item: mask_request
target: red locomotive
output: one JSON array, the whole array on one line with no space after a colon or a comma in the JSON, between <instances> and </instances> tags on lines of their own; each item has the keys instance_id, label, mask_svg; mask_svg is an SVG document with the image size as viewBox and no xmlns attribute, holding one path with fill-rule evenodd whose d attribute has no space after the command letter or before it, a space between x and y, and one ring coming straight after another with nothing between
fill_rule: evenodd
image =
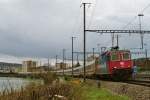
<instances>
[{"instance_id":1,"label":"red locomotive","mask_svg":"<svg viewBox=\"0 0 150 100\"><path fill-rule=\"evenodd\" d=\"M132 69L133 63L131 59L131 54L129 50L122 50L114 49L114 48L109 51L107 51L101 54L101 56L99 60L99 63L97 63L96 68L96 75L108 76L116 79L126 79L130 77L131 77L132 73Z\"/></svg>"}]
</instances>

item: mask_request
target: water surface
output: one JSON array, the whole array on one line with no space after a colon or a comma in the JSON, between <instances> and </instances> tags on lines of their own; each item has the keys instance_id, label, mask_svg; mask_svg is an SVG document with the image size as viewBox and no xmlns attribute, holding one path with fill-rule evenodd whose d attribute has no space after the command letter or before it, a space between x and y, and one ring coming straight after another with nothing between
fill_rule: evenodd
<instances>
[{"instance_id":1,"label":"water surface","mask_svg":"<svg viewBox=\"0 0 150 100\"><path fill-rule=\"evenodd\" d=\"M21 88L26 86L32 83L38 84L42 84L42 80L34 80L36 79L33 80L29 79L19 78L5 77L0 77L0 92L4 91L5 90L11 90L12 89L17 90L21 89Z\"/></svg>"}]
</instances>

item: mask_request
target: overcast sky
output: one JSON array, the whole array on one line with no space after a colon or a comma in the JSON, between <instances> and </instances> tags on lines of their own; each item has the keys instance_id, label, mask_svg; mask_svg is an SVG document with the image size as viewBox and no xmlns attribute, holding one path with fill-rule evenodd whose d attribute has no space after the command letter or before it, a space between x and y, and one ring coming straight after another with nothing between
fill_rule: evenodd
<instances>
[{"instance_id":1,"label":"overcast sky","mask_svg":"<svg viewBox=\"0 0 150 100\"><path fill-rule=\"evenodd\" d=\"M81 2L91 2L92 4L91 6L87 6L87 29L124 29L124 26L129 22L139 13L146 7L150 4L150 0L84 0L41 0L0 0L0 45L1 45L0 49L0 53L10 55L16 56L31 57L54 57L57 53L60 57L61 55L63 47L67 49L66 53L70 54L71 48L71 36L76 36L79 38L75 39L75 50L82 50L83 46L82 25L82 11ZM99 43L103 46L111 47L111 35L101 35L94 33L87 33L87 49L90 50L94 47L95 49ZM129 37L129 35L121 35L119 41L120 39L120 46L123 48L140 47L140 39L139 35L133 35ZM150 29L150 24L149 26L150 18L150 7L144 10L144 16L142 20L142 29ZM139 29L138 24L138 18L136 18L133 23L126 27L126 29ZM147 35L145 38L145 42L147 43L147 48L150 48L148 43L150 36Z\"/></svg>"}]
</instances>

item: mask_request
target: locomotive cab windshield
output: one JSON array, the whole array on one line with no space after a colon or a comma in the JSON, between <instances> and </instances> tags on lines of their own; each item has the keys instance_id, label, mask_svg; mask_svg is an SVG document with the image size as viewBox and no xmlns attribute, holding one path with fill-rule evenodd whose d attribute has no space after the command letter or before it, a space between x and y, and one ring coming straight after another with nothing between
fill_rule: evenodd
<instances>
[{"instance_id":1,"label":"locomotive cab windshield","mask_svg":"<svg viewBox=\"0 0 150 100\"><path fill-rule=\"evenodd\" d=\"M123 51L119 51L121 52L112 52L110 53L111 61L117 61L126 60L130 60L131 58L130 52L124 51L126 52Z\"/></svg>"},{"instance_id":2,"label":"locomotive cab windshield","mask_svg":"<svg viewBox=\"0 0 150 100\"><path fill-rule=\"evenodd\" d=\"M120 59L120 55L116 52L112 52L111 55L111 61L119 61Z\"/></svg>"},{"instance_id":3,"label":"locomotive cab windshield","mask_svg":"<svg viewBox=\"0 0 150 100\"><path fill-rule=\"evenodd\" d=\"M122 55L122 59L125 60L130 60L131 58L130 54L128 53L130 52L124 52Z\"/></svg>"}]
</instances>

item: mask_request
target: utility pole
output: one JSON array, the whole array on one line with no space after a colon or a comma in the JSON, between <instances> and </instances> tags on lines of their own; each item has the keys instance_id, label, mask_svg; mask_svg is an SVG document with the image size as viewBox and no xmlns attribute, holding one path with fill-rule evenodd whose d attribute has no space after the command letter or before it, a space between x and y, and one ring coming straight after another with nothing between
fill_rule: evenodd
<instances>
[{"instance_id":1,"label":"utility pole","mask_svg":"<svg viewBox=\"0 0 150 100\"><path fill-rule=\"evenodd\" d=\"M144 44L145 48L145 69L148 69L148 57L147 48L147 44L146 43Z\"/></svg>"},{"instance_id":2,"label":"utility pole","mask_svg":"<svg viewBox=\"0 0 150 100\"><path fill-rule=\"evenodd\" d=\"M57 63L58 55L56 55L56 61L55 66L57 71Z\"/></svg>"},{"instance_id":3,"label":"utility pole","mask_svg":"<svg viewBox=\"0 0 150 100\"><path fill-rule=\"evenodd\" d=\"M77 65L79 62L78 56L79 56L77 52Z\"/></svg>"},{"instance_id":4,"label":"utility pole","mask_svg":"<svg viewBox=\"0 0 150 100\"><path fill-rule=\"evenodd\" d=\"M114 33L112 33L112 47L114 47Z\"/></svg>"},{"instance_id":5,"label":"utility pole","mask_svg":"<svg viewBox=\"0 0 150 100\"><path fill-rule=\"evenodd\" d=\"M74 58L74 54L73 56L74 50L73 51L74 47L74 45L73 47L74 41L73 40L77 37L72 37L72 78L73 76L73 72L74 62L73 64Z\"/></svg>"},{"instance_id":6,"label":"utility pole","mask_svg":"<svg viewBox=\"0 0 150 100\"><path fill-rule=\"evenodd\" d=\"M91 48L93 49L93 60L94 58L95 48Z\"/></svg>"},{"instance_id":7,"label":"utility pole","mask_svg":"<svg viewBox=\"0 0 150 100\"><path fill-rule=\"evenodd\" d=\"M84 55L83 53L84 57L83 56L84 59L83 65L84 69L84 83L86 80L86 67L85 69L86 63L86 5L88 4L92 4L90 3L82 3L83 7L83 36L84 34L83 38L84 37L83 41L84 39L84 44L83 49Z\"/></svg>"},{"instance_id":8,"label":"utility pole","mask_svg":"<svg viewBox=\"0 0 150 100\"><path fill-rule=\"evenodd\" d=\"M84 71L84 83L86 80L86 68L85 70L86 62L86 3L83 3L83 26L84 32L83 30L84 34L84 45L83 49L84 55L83 53L84 57L84 61L83 63Z\"/></svg>"},{"instance_id":9,"label":"utility pole","mask_svg":"<svg viewBox=\"0 0 150 100\"><path fill-rule=\"evenodd\" d=\"M146 69L148 69L148 60L147 53L147 49L145 47L145 51L146 63Z\"/></svg>"},{"instance_id":10,"label":"utility pole","mask_svg":"<svg viewBox=\"0 0 150 100\"><path fill-rule=\"evenodd\" d=\"M141 17L145 16L142 14L138 14L139 18L139 26L141 37L141 49L143 49L143 43L144 33L143 35L142 30Z\"/></svg>"},{"instance_id":11,"label":"utility pole","mask_svg":"<svg viewBox=\"0 0 150 100\"><path fill-rule=\"evenodd\" d=\"M117 33L117 47L119 47L119 37Z\"/></svg>"},{"instance_id":12,"label":"utility pole","mask_svg":"<svg viewBox=\"0 0 150 100\"><path fill-rule=\"evenodd\" d=\"M65 59L65 53L66 49L63 49L63 65L62 66L63 70L63 74L64 76L64 71Z\"/></svg>"},{"instance_id":13,"label":"utility pole","mask_svg":"<svg viewBox=\"0 0 150 100\"><path fill-rule=\"evenodd\" d=\"M50 71L49 61L49 57L48 60L48 68Z\"/></svg>"}]
</instances>

